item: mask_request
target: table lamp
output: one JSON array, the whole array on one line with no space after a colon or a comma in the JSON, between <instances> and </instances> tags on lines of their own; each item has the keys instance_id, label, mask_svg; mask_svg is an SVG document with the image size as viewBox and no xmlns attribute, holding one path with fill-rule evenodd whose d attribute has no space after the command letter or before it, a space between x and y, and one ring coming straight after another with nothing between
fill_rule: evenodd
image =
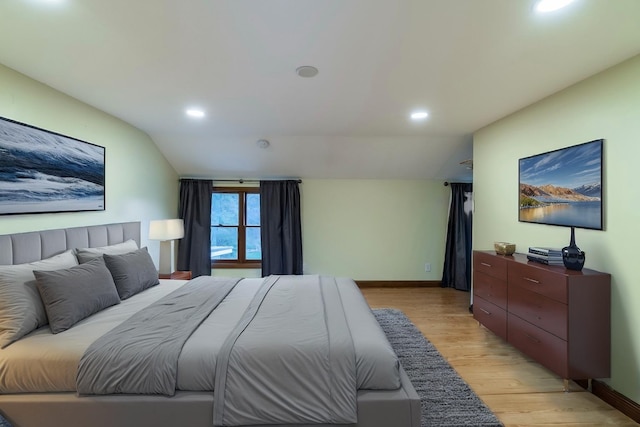
<instances>
[{"instance_id":1,"label":"table lamp","mask_svg":"<svg viewBox=\"0 0 640 427\"><path fill-rule=\"evenodd\" d=\"M150 240L160 240L159 267L159 275L170 275L174 270L174 240L184 238L184 224L182 219L167 219L163 220L150 220L149 235Z\"/></svg>"}]
</instances>

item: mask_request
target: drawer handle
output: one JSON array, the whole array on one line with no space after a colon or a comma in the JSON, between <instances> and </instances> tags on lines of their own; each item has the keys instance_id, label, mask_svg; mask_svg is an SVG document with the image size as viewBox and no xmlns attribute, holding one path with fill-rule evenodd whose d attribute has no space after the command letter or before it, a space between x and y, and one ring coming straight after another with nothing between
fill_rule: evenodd
<instances>
[{"instance_id":1,"label":"drawer handle","mask_svg":"<svg viewBox=\"0 0 640 427\"><path fill-rule=\"evenodd\" d=\"M484 309L480 308L481 311L487 315L491 315L492 314L488 311Z\"/></svg>"},{"instance_id":2,"label":"drawer handle","mask_svg":"<svg viewBox=\"0 0 640 427\"><path fill-rule=\"evenodd\" d=\"M488 263L482 262L480 264L487 267L492 267L492 265Z\"/></svg>"},{"instance_id":3,"label":"drawer handle","mask_svg":"<svg viewBox=\"0 0 640 427\"><path fill-rule=\"evenodd\" d=\"M524 277L524 280L537 284L540 284L540 281L527 277Z\"/></svg>"},{"instance_id":4,"label":"drawer handle","mask_svg":"<svg viewBox=\"0 0 640 427\"><path fill-rule=\"evenodd\" d=\"M525 333L525 336L532 341L539 344L540 342L541 341L536 338L530 335Z\"/></svg>"}]
</instances>

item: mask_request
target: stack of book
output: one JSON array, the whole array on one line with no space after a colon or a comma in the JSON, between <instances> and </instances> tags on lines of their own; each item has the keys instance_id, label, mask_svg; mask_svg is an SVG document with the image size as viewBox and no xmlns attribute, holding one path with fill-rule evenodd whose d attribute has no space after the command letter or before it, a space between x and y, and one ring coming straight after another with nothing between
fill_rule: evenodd
<instances>
[{"instance_id":1,"label":"stack of book","mask_svg":"<svg viewBox=\"0 0 640 427\"><path fill-rule=\"evenodd\" d=\"M548 265L564 265L562 257L561 249L545 247L529 247L529 252L527 258L531 261L537 262Z\"/></svg>"}]
</instances>

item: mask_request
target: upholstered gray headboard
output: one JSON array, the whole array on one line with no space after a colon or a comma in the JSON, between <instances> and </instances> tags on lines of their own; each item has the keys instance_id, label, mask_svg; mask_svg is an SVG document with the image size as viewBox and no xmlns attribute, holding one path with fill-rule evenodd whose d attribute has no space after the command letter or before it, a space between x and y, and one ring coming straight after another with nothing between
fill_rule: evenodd
<instances>
[{"instance_id":1,"label":"upholstered gray headboard","mask_svg":"<svg viewBox=\"0 0 640 427\"><path fill-rule=\"evenodd\" d=\"M119 243L133 238L140 247L140 222L128 222L109 224L39 231L4 235L0 235L0 265L6 265L27 263L47 258L73 248L99 247Z\"/></svg>"}]
</instances>

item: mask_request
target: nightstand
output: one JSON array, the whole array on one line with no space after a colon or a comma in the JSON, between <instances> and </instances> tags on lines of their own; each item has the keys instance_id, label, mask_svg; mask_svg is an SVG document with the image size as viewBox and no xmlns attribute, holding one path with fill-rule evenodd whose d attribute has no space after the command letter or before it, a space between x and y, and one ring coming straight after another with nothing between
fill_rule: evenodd
<instances>
[{"instance_id":1,"label":"nightstand","mask_svg":"<svg viewBox=\"0 0 640 427\"><path fill-rule=\"evenodd\" d=\"M160 274L159 277L161 279L182 280L190 280L192 277L192 272L190 271L176 271L170 274Z\"/></svg>"}]
</instances>

